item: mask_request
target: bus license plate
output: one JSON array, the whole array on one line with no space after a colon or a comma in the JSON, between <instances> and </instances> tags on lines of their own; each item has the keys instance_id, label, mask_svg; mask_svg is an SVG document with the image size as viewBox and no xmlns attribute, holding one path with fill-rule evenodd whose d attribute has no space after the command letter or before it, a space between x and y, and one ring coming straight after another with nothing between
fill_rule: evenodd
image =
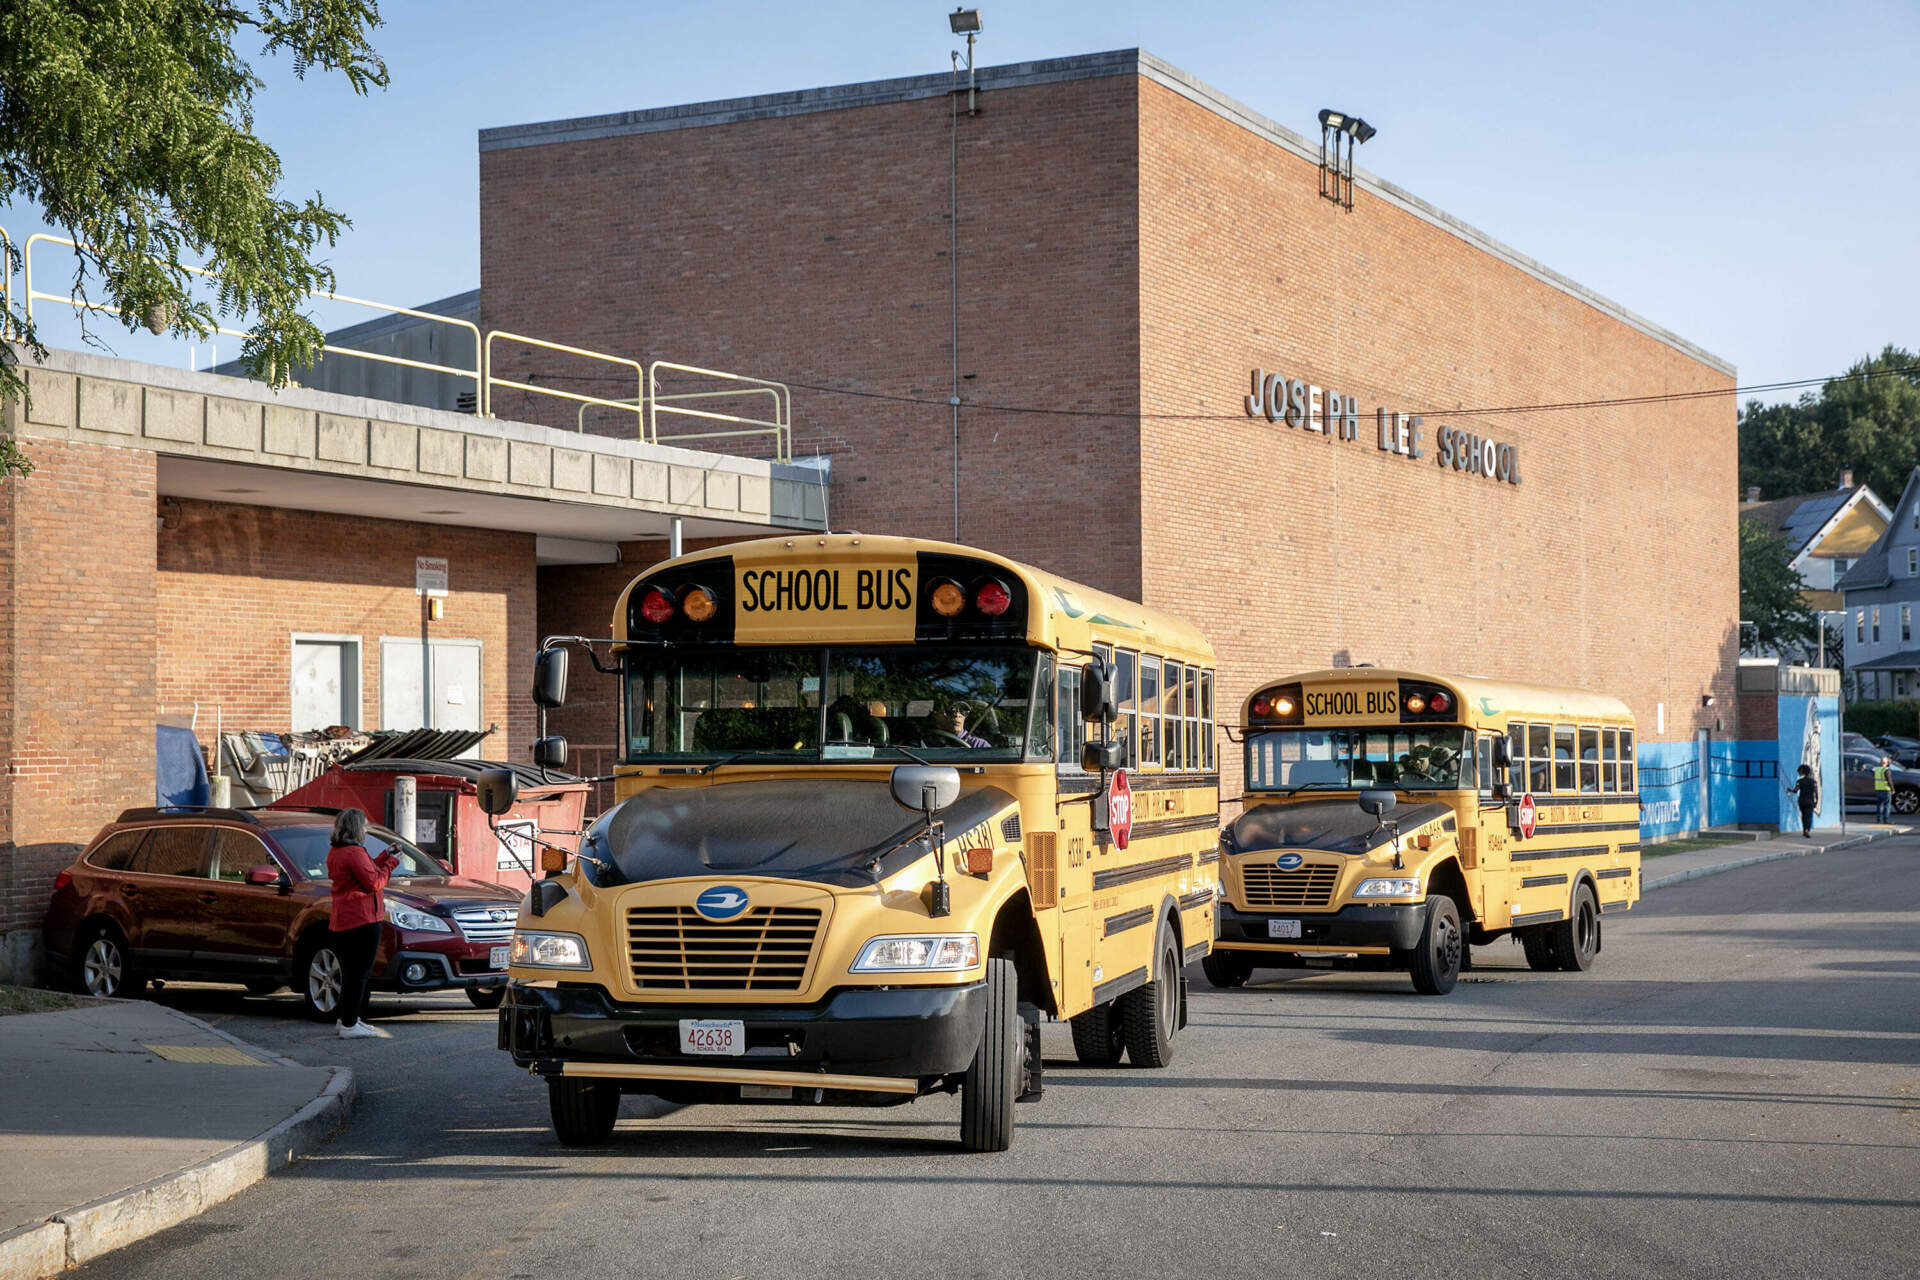
<instances>
[{"instance_id":1,"label":"bus license plate","mask_svg":"<svg viewBox=\"0 0 1920 1280\"><path fill-rule=\"evenodd\" d=\"M508 966L510 946L502 945L491 947L489 954L489 964L491 969L498 970L505 970Z\"/></svg>"},{"instance_id":2,"label":"bus license plate","mask_svg":"<svg viewBox=\"0 0 1920 1280\"><path fill-rule=\"evenodd\" d=\"M1301 935L1301 921L1292 919L1269 919L1268 924L1269 937L1277 939L1299 939Z\"/></svg>"},{"instance_id":3,"label":"bus license plate","mask_svg":"<svg viewBox=\"0 0 1920 1280\"><path fill-rule=\"evenodd\" d=\"M739 1020L679 1020L680 1049L683 1054L694 1055L743 1056L746 1050L744 1023Z\"/></svg>"}]
</instances>

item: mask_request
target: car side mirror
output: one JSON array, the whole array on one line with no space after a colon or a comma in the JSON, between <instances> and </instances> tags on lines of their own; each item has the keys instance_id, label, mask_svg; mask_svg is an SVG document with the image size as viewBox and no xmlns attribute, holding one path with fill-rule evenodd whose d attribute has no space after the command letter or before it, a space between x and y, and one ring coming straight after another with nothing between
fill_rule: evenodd
<instances>
[{"instance_id":1,"label":"car side mirror","mask_svg":"<svg viewBox=\"0 0 1920 1280\"><path fill-rule=\"evenodd\" d=\"M1397 798L1395 792L1384 790L1366 790L1359 793L1358 803L1363 812L1377 819L1396 808Z\"/></svg>"},{"instance_id":2,"label":"car side mirror","mask_svg":"<svg viewBox=\"0 0 1920 1280\"><path fill-rule=\"evenodd\" d=\"M482 811L491 816L497 816L507 813L517 801L517 781L513 771L506 769L491 769L480 772L475 781L477 800Z\"/></svg>"},{"instance_id":3,"label":"car side mirror","mask_svg":"<svg viewBox=\"0 0 1920 1280\"><path fill-rule=\"evenodd\" d=\"M568 762L568 741L564 736L552 735L537 740L533 747L533 758L536 765L543 769L565 769Z\"/></svg>"},{"instance_id":4,"label":"car side mirror","mask_svg":"<svg viewBox=\"0 0 1920 1280\"><path fill-rule=\"evenodd\" d=\"M532 697L537 706L546 709L558 708L565 703L568 679L568 654L565 648L551 647L541 650L537 657Z\"/></svg>"},{"instance_id":5,"label":"car side mirror","mask_svg":"<svg viewBox=\"0 0 1920 1280\"><path fill-rule=\"evenodd\" d=\"M1088 772L1109 772L1119 769L1125 762L1125 742L1117 739L1108 742L1088 741L1082 746L1081 768Z\"/></svg>"},{"instance_id":6,"label":"car side mirror","mask_svg":"<svg viewBox=\"0 0 1920 1280\"><path fill-rule=\"evenodd\" d=\"M260 864L248 868L244 874L244 883L255 886L266 886L278 884L282 877L279 868L272 864Z\"/></svg>"},{"instance_id":7,"label":"car side mirror","mask_svg":"<svg viewBox=\"0 0 1920 1280\"><path fill-rule=\"evenodd\" d=\"M1081 716L1084 721L1105 724L1111 723L1118 717L1114 691L1110 675L1104 663L1097 658L1083 668L1080 687Z\"/></svg>"},{"instance_id":8,"label":"car side mirror","mask_svg":"<svg viewBox=\"0 0 1920 1280\"><path fill-rule=\"evenodd\" d=\"M958 798L960 791L960 778L956 769L946 766L897 766L892 771L890 779L892 798L902 807L917 813L937 812L951 806Z\"/></svg>"}]
</instances>

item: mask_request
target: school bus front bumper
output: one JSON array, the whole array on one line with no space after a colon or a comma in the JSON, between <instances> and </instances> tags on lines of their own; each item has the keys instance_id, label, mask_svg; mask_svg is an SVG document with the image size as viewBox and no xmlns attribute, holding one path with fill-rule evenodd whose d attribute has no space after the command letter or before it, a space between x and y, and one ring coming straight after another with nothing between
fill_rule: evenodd
<instances>
[{"instance_id":1,"label":"school bus front bumper","mask_svg":"<svg viewBox=\"0 0 1920 1280\"><path fill-rule=\"evenodd\" d=\"M985 983L952 986L841 990L814 1004L788 1006L628 1003L616 1001L600 986L512 986L499 1015L499 1047L510 1052L516 1064L546 1075L591 1075L614 1079L792 1085L887 1092L915 1092L918 1081L963 1073L975 1055L985 1022ZM743 1025L746 1053L735 1056L688 1055L681 1051L682 1020L736 1020ZM819 1078L823 1071L837 1078L832 1084ZM837 1082L841 1078L867 1080L864 1084Z\"/></svg>"},{"instance_id":2,"label":"school bus front bumper","mask_svg":"<svg viewBox=\"0 0 1920 1280\"><path fill-rule=\"evenodd\" d=\"M1217 951L1352 951L1365 954L1396 950L1410 950L1417 946L1425 923L1425 903L1352 904L1331 912L1307 913L1270 912L1252 913L1239 911L1226 901L1219 903ZM1298 935L1282 937L1272 926L1273 921L1298 922Z\"/></svg>"}]
</instances>

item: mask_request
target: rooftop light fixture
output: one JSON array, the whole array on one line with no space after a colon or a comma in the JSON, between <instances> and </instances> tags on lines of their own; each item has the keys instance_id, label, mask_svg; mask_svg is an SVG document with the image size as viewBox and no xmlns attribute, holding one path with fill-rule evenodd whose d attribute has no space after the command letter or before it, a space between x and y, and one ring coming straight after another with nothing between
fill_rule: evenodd
<instances>
[{"instance_id":1,"label":"rooftop light fixture","mask_svg":"<svg viewBox=\"0 0 1920 1280\"><path fill-rule=\"evenodd\" d=\"M1317 114L1322 129L1321 166L1321 194L1351 211L1353 204L1353 147L1368 141L1377 133L1376 129L1361 118L1326 108ZM1344 149L1340 143L1345 138Z\"/></svg>"},{"instance_id":2,"label":"rooftop light fixture","mask_svg":"<svg viewBox=\"0 0 1920 1280\"><path fill-rule=\"evenodd\" d=\"M956 8L949 16L951 30L954 35L966 35L979 33L982 29L980 15L978 9Z\"/></svg>"}]
</instances>

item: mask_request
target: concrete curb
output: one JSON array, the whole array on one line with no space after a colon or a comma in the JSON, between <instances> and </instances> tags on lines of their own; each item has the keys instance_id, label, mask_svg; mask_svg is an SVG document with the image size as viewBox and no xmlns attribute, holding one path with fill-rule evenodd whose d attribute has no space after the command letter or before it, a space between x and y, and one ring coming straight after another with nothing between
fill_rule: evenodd
<instances>
[{"instance_id":1,"label":"concrete curb","mask_svg":"<svg viewBox=\"0 0 1920 1280\"><path fill-rule=\"evenodd\" d=\"M1903 833L1892 831L1879 831L1834 841L1826 845L1786 848L1710 866L1700 867L1651 880L1643 880L1642 894L1662 888L1763 863L1815 855L1858 847Z\"/></svg>"},{"instance_id":2,"label":"concrete curb","mask_svg":"<svg viewBox=\"0 0 1920 1280\"><path fill-rule=\"evenodd\" d=\"M332 1137L348 1120L355 1094L354 1074L345 1067L329 1067L329 1084L297 1113L248 1141L170 1175L65 1212L0 1239L0 1280L41 1280L184 1222L288 1165ZM218 1032L251 1052L284 1063L290 1061Z\"/></svg>"}]
</instances>

